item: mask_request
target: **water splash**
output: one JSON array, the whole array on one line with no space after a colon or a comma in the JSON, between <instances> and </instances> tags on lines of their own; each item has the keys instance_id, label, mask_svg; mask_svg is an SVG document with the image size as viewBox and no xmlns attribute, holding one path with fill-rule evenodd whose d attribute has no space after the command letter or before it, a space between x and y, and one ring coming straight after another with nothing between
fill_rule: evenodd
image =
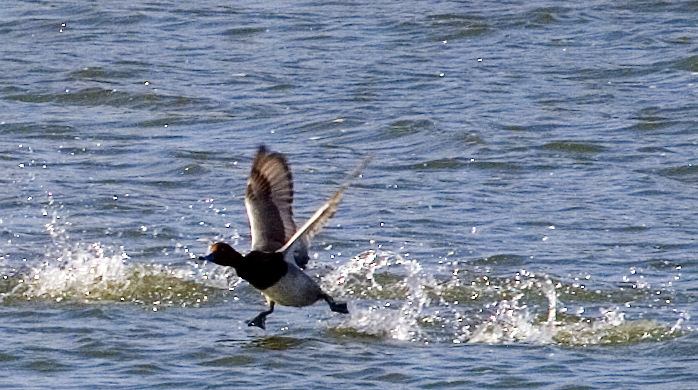
<instances>
[{"instance_id":1,"label":"water splash","mask_svg":"<svg viewBox=\"0 0 698 390\"><path fill-rule=\"evenodd\" d=\"M659 341L681 336L680 327L684 319L680 318L674 326L668 327L651 320L645 320L627 321L619 308L600 309L601 317L596 320L573 320L560 323L554 336L554 341L561 344L578 346L597 345L618 345L652 341Z\"/></svg>"},{"instance_id":2,"label":"water splash","mask_svg":"<svg viewBox=\"0 0 698 390\"><path fill-rule=\"evenodd\" d=\"M124 291L129 288L130 280L124 277L127 273L124 260L129 257L124 253L111 256L105 255L103 248L97 243L93 243L86 250L77 245L71 248L63 248L61 254L54 259L45 261L41 266L31 267L27 273L27 278L20 279L18 284L11 292L16 295L21 295L28 299L54 299L58 302L67 299L82 297L112 298L113 291Z\"/></svg>"},{"instance_id":3,"label":"water splash","mask_svg":"<svg viewBox=\"0 0 698 390\"><path fill-rule=\"evenodd\" d=\"M486 308L495 311L486 320L476 326L468 340L470 342L500 343L505 342L524 341L539 344L547 344L552 342L556 329L556 317L557 295L554 284L550 279L521 271L515 275L514 282L508 289L509 293L502 293L505 298L485 306ZM537 321L537 310L531 310L526 302L528 297L527 293L536 293L536 291L548 301L548 310L546 320L542 322Z\"/></svg>"},{"instance_id":4,"label":"water splash","mask_svg":"<svg viewBox=\"0 0 698 390\"><path fill-rule=\"evenodd\" d=\"M417 261L405 259L399 255L387 252L368 251L354 257L348 264L341 266L323 278L323 284L330 294L347 296L363 299L378 300L385 299L384 303L362 308L357 306L352 310L352 314L335 328L340 332L344 332L371 335L406 341L419 341L425 339L422 323L426 321L423 314L431 304L433 293L438 292L440 288L432 276L425 273ZM398 267L397 273L376 274L382 268L394 270Z\"/></svg>"},{"instance_id":5,"label":"water splash","mask_svg":"<svg viewBox=\"0 0 698 390\"><path fill-rule=\"evenodd\" d=\"M426 274L418 261L406 259L395 253L371 250L361 253L347 263L327 273L322 279L323 287L333 295L355 298L351 314L332 329L342 335L372 337L424 343L444 342L459 343L504 343L523 342L537 344L591 345L651 341L680 335L683 322L689 318L684 313L674 326L666 326L650 320L628 321L620 308L603 310L598 318L588 318L567 314L568 310L559 300L559 290L569 291L570 287L524 270L516 273L513 278L496 278L477 269L464 270L459 267L439 275Z\"/></svg>"},{"instance_id":6,"label":"water splash","mask_svg":"<svg viewBox=\"0 0 698 390\"><path fill-rule=\"evenodd\" d=\"M98 243L73 243L67 231L71 224L54 211L53 219L44 227L51 238L51 247L40 262L30 261L28 266L9 277L5 277L7 283L14 283L8 292L1 294L0 303L9 304L30 300L89 303L109 301L135 303L156 311L161 307L176 306L197 306L208 301L211 296L219 295L221 290L216 286L227 281L227 277L214 273L205 276L212 282L205 285L197 282L202 278L203 272L196 263L190 262L176 266L171 266L156 264L133 264L123 248L106 247Z\"/></svg>"}]
</instances>

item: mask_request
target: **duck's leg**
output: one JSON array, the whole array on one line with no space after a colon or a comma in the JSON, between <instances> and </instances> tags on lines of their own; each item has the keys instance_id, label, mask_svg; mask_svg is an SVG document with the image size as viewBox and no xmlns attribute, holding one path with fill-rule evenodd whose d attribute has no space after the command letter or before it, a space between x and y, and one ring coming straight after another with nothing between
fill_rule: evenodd
<instances>
[{"instance_id":1,"label":"duck's leg","mask_svg":"<svg viewBox=\"0 0 698 390\"><path fill-rule=\"evenodd\" d=\"M259 314L254 318L248 322L248 326L257 326L261 328L261 329L265 329L265 322L266 316L274 312L275 301L270 301L269 304L269 309L266 311L262 312Z\"/></svg>"},{"instance_id":2,"label":"duck's leg","mask_svg":"<svg viewBox=\"0 0 698 390\"><path fill-rule=\"evenodd\" d=\"M328 304L331 310L331 311L340 313L344 314L348 314L349 313L348 308L346 303L342 302L335 302L333 298L326 294L323 294L322 297Z\"/></svg>"}]
</instances>

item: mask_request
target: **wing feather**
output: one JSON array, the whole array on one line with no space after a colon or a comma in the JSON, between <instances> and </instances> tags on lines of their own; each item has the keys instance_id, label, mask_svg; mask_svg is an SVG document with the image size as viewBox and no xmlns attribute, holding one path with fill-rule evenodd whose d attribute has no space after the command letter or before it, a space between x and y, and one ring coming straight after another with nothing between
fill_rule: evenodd
<instances>
[{"instance_id":1,"label":"wing feather","mask_svg":"<svg viewBox=\"0 0 698 390\"><path fill-rule=\"evenodd\" d=\"M368 157L351 173L336 192L305 222L281 248L276 251L283 252L293 246L299 238L303 237L303 240L308 240L315 236L335 214L344 192L348 187L353 179L359 176L363 170L369 163L372 157Z\"/></svg>"},{"instance_id":2,"label":"wing feather","mask_svg":"<svg viewBox=\"0 0 698 390\"><path fill-rule=\"evenodd\" d=\"M264 146L260 146L259 150L254 158L245 196L245 201L251 232L251 242L252 250L267 252L277 251L292 236L296 229L292 213L293 191L292 175L285 157L279 153L271 153Z\"/></svg>"}]
</instances>

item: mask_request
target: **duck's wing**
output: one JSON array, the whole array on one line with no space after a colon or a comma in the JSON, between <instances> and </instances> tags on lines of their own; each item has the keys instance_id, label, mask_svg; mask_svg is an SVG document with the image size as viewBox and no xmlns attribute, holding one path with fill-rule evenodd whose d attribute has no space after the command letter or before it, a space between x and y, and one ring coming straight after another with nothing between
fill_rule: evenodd
<instances>
[{"instance_id":1,"label":"duck's wing","mask_svg":"<svg viewBox=\"0 0 698 390\"><path fill-rule=\"evenodd\" d=\"M246 190L245 203L251 230L251 249L255 251L270 252L275 252L284 245L296 230L292 212L293 190L292 176L285 157L279 153L269 152L265 146L260 146L254 159Z\"/></svg>"},{"instance_id":2,"label":"duck's wing","mask_svg":"<svg viewBox=\"0 0 698 390\"><path fill-rule=\"evenodd\" d=\"M326 224L329 219L333 217L337 210L339 203L344 192L354 178L358 177L366 166L368 165L372 157L368 157L350 174L333 196L326 201L293 235L277 252L283 252L292 247L294 252L299 244L308 240L318 233L322 227Z\"/></svg>"}]
</instances>

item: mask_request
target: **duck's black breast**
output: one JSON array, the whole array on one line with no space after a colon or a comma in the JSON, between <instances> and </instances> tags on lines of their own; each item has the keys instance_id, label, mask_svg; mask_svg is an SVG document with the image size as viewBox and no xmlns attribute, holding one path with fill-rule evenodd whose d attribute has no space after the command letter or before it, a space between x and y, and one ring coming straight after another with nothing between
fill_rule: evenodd
<instances>
[{"instance_id":1,"label":"duck's black breast","mask_svg":"<svg viewBox=\"0 0 698 390\"><path fill-rule=\"evenodd\" d=\"M269 288L278 282L288 272L288 265L285 260L282 253L269 253L253 251L246 255L240 266L236 267L236 271L239 277L244 279L257 289L262 290Z\"/></svg>"}]
</instances>

